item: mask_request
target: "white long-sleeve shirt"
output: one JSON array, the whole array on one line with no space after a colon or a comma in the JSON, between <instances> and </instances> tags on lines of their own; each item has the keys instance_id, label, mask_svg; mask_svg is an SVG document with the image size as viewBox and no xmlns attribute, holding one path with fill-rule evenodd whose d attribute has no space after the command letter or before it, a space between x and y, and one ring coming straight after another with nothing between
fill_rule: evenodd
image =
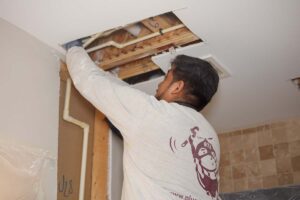
<instances>
[{"instance_id":1,"label":"white long-sleeve shirt","mask_svg":"<svg viewBox=\"0 0 300 200\"><path fill-rule=\"evenodd\" d=\"M83 48L77 47L72 47L67 54L67 65L75 86L84 97L109 118L110 121L119 129L123 136L124 140L123 169L124 173L124 178L122 194L122 200L202 200L219 199L219 194L218 190L219 174L218 170L220 158L220 148L217 135L214 130L204 117L198 112L191 108L175 103L169 103L163 100L157 100L156 98L136 89L132 88L124 82L112 76L95 65Z\"/></svg>"}]
</instances>

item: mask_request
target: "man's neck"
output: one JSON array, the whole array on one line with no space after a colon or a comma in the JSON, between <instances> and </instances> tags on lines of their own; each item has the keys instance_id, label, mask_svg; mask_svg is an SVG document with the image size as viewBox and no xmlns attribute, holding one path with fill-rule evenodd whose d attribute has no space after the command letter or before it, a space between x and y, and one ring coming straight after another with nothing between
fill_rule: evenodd
<instances>
[{"instance_id":1,"label":"man's neck","mask_svg":"<svg viewBox=\"0 0 300 200\"><path fill-rule=\"evenodd\" d=\"M195 108L197 107L192 104L188 102L181 100L174 100L176 101L171 101L178 104L179 104L183 106L189 107L197 111L198 112L197 108Z\"/></svg>"}]
</instances>

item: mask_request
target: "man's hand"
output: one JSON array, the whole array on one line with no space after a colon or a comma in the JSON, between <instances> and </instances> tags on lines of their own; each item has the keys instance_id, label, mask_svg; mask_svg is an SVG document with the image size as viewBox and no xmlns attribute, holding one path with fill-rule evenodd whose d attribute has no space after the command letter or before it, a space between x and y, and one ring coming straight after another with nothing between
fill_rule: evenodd
<instances>
[{"instance_id":1,"label":"man's hand","mask_svg":"<svg viewBox=\"0 0 300 200\"><path fill-rule=\"evenodd\" d=\"M62 46L67 50L68 50L73 47L76 46L77 46L81 47L82 45L82 41L78 39L79 40L75 40L67 43Z\"/></svg>"}]
</instances>

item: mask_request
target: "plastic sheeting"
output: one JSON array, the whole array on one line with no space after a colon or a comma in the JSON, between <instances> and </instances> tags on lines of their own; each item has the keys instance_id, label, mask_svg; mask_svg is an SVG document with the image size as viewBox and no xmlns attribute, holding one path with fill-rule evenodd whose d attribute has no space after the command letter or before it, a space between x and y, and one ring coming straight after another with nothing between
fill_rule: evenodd
<instances>
[{"instance_id":1,"label":"plastic sheeting","mask_svg":"<svg viewBox=\"0 0 300 200\"><path fill-rule=\"evenodd\" d=\"M42 187L41 182L43 171L48 165L49 155L47 151L40 149L36 149L17 144L0 141L0 200L37 200L44 199L44 195Z\"/></svg>"}]
</instances>

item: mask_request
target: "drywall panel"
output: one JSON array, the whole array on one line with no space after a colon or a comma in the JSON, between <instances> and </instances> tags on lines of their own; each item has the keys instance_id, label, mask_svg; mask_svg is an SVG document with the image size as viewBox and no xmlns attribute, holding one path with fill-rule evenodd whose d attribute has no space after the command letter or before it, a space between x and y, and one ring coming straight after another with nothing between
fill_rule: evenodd
<instances>
[{"instance_id":1,"label":"drywall panel","mask_svg":"<svg viewBox=\"0 0 300 200\"><path fill-rule=\"evenodd\" d=\"M180 8L185 7L185 1L179 0L154 0L150 1L130 0L125 1L115 0L106 1L92 0L79 0L75 1L71 0L53 0L49 1L31 0L24 1L20 0L2 0L0 3L0 16L26 31L55 49L59 49L58 44L62 44L69 41L94 34L102 31L132 23L142 19Z\"/></svg>"},{"instance_id":2,"label":"drywall panel","mask_svg":"<svg viewBox=\"0 0 300 200\"><path fill-rule=\"evenodd\" d=\"M8 140L13 143L18 143L26 146L38 148L48 151L51 157L56 159L50 162L42 180L45 193L47 199L56 199L56 176L57 172L56 168L58 129L58 110L59 80L59 62L52 54L52 50L42 43L30 35L0 18L0 28L1 32L0 43L0 89L1 93L0 104L0 139Z\"/></svg>"},{"instance_id":3,"label":"drywall panel","mask_svg":"<svg viewBox=\"0 0 300 200\"><path fill-rule=\"evenodd\" d=\"M82 151L83 139L83 132L82 128L78 126L63 120L63 114L65 94L66 82L61 81L60 91L59 120L59 131L58 154L58 189L57 198L58 200L77 199L79 198L79 190L81 166ZM90 125L89 134L88 148L87 155L86 178L85 185L85 200L91 200L92 169L93 138L94 132L94 125L95 109L86 99L82 97L76 89L72 86L71 90L70 105L70 116L71 116Z\"/></svg>"}]
</instances>

